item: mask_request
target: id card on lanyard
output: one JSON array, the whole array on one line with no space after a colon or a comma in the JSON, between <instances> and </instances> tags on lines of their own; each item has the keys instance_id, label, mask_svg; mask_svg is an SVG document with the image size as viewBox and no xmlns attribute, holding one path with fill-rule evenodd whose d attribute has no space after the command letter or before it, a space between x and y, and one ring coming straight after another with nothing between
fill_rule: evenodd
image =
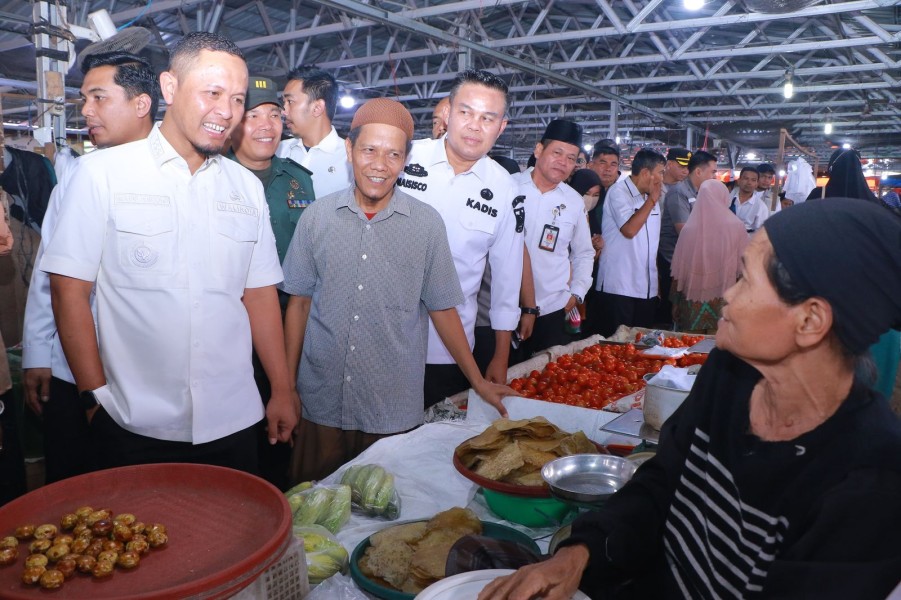
<instances>
[{"instance_id":1,"label":"id card on lanyard","mask_svg":"<svg viewBox=\"0 0 901 600\"><path fill-rule=\"evenodd\" d=\"M556 245L560 229L554 225L547 224L544 227L539 245L539 249L551 252L554 252Z\"/></svg>"}]
</instances>

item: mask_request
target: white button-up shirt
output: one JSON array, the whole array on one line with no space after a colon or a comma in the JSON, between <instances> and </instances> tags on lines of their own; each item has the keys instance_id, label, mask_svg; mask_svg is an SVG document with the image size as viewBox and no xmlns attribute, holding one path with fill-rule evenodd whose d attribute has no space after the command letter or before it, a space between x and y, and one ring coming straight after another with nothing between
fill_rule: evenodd
<instances>
[{"instance_id":1,"label":"white button-up shirt","mask_svg":"<svg viewBox=\"0 0 901 600\"><path fill-rule=\"evenodd\" d=\"M529 252L534 282L536 302L544 315L564 308L572 294L584 298L591 285L594 254L583 198L566 183L561 183L546 193L542 193L534 184L531 169L513 176L519 185L519 193L526 196L525 231L525 243ZM553 252L541 248L542 236L547 225L559 228Z\"/></svg>"},{"instance_id":2,"label":"white button-up shirt","mask_svg":"<svg viewBox=\"0 0 901 600\"><path fill-rule=\"evenodd\" d=\"M351 167L348 161L344 140L338 136L337 132L333 126L328 135L316 145L307 150L301 139L297 138L282 141L277 148L276 155L280 158L289 158L312 172L315 197L319 199L329 194L346 189L353 182Z\"/></svg>"},{"instance_id":3,"label":"white button-up shirt","mask_svg":"<svg viewBox=\"0 0 901 600\"><path fill-rule=\"evenodd\" d=\"M65 191L56 228L40 265L41 270L96 283L96 303L100 353L110 393L99 398L105 410L121 427L138 434L159 439L200 443L216 440L251 426L263 417L263 407L253 378L249 318L241 299L245 289L274 285L283 279L260 180L238 164L217 155L207 160L192 176L186 163L165 139L157 125L146 140L126 144L83 157Z\"/></svg>"},{"instance_id":4,"label":"white button-up shirt","mask_svg":"<svg viewBox=\"0 0 901 600\"><path fill-rule=\"evenodd\" d=\"M524 199L517 195L517 185L507 171L487 156L478 160L470 170L456 175L447 158L443 137L438 140L425 139L414 141L406 169L396 184L401 190L432 206L439 212L446 226L449 243L465 300L457 308L471 349L474 343L474 332L477 309L477 297L487 261L492 272L490 321L493 329L511 331L517 327L520 316L519 301L523 254ZM430 320L427 364L453 364L454 360L444 345Z\"/></svg>"},{"instance_id":5,"label":"white button-up shirt","mask_svg":"<svg viewBox=\"0 0 901 600\"><path fill-rule=\"evenodd\" d=\"M73 384L75 380L66 360L61 344L58 338L54 314L52 310L49 274L35 267L32 272L27 298L24 320L22 365L24 369L39 368L50 368L53 376ZM71 177L79 162L74 160L64 171L58 183L52 191L41 228L41 241L35 259L35 264L40 265L45 249L55 230L60 208L60 201ZM95 296L91 294L91 306L96 321Z\"/></svg>"},{"instance_id":6,"label":"white button-up shirt","mask_svg":"<svg viewBox=\"0 0 901 600\"><path fill-rule=\"evenodd\" d=\"M752 232L762 227L767 218L770 216L770 212L765 202L764 196L765 192L754 192L751 197L747 202L741 203L738 198L739 191L736 187L732 192L731 196L735 204L736 211L736 215L744 224L747 231Z\"/></svg>"},{"instance_id":7,"label":"white button-up shirt","mask_svg":"<svg viewBox=\"0 0 901 600\"><path fill-rule=\"evenodd\" d=\"M599 262L597 289L608 293L649 300L658 294L658 276L656 260L660 238L661 220L659 205L654 205L645 224L633 238L625 238L620 229L645 202L646 196L637 190L632 180L628 178L617 182L607 192L603 209L602 232L605 243Z\"/></svg>"}]
</instances>

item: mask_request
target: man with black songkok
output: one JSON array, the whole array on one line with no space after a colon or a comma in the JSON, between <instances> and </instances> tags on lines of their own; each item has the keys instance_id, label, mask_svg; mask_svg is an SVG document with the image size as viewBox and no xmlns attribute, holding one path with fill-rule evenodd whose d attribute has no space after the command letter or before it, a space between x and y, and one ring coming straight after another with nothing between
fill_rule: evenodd
<instances>
[{"instance_id":1,"label":"man with black songkok","mask_svg":"<svg viewBox=\"0 0 901 600\"><path fill-rule=\"evenodd\" d=\"M414 130L412 116L395 100L376 98L365 103L355 113L345 145L355 185L312 203L301 216L284 262L284 291L291 294L285 321L286 350L301 394L303 411L289 477L292 483L325 477L382 437L412 429L423 422L423 387L429 319L472 387L506 417L501 398L514 392L506 387L483 380L473 358L456 307L464 301L442 218L434 208L407 195L395 183L405 164Z\"/></svg>"},{"instance_id":2,"label":"man with black songkok","mask_svg":"<svg viewBox=\"0 0 901 600\"><path fill-rule=\"evenodd\" d=\"M551 122L534 150L535 166L514 177L519 185L519 193L525 196L525 243L528 251L534 283L536 303L541 315L536 319L532 336L522 344L526 356L554 345L570 343L573 338L565 329L566 314L583 300L591 285L594 254L583 198L564 181L574 168L582 142L581 126L571 121L558 119Z\"/></svg>"}]
</instances>

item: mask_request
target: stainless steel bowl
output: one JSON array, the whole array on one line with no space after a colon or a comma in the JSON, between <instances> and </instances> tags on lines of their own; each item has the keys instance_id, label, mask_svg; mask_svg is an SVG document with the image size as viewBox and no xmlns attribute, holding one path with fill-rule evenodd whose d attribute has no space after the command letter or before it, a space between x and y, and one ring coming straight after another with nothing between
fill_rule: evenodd
<instances>
[{"instance_id":1,"label":"stainless steel bowl","mask_svg":"<svg viewBox=\"0 0 901 600\"><path fill-rule=\"evenodd\" d=\"M634 463L618 456L606 455L581 454L559 458L548 463L542 469L542 477L549 487L552 494L561 499L581 503L596 503L604 500L621 488L632 476L637 468Z\"/></svg>"}]
</instances>

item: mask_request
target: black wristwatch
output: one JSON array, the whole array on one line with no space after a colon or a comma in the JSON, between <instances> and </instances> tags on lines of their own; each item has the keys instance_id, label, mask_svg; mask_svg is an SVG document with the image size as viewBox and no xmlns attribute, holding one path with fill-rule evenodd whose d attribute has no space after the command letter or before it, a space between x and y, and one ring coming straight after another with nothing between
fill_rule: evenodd
<instances>
[{"instance_id":1,"label":"black wristwatch","mask_svg":"<svg viewBox=\"0 0 901 600\"><path fill-rule=\"evenodd\" d=\"M534 315L536 316L540 315L540 307L521 307L521 313L524 314Z\"/></svg>"},{"instance_id":2,"label":"black wristwatch","mask_svg":"<svg viewBox=\"0 0 901 600\"><path fill-rule=\"evenodd\" d=\"M83 409L87 411L95 407L99 404L93 390L88 390L79 393L79 398L82 403Z\"/></svg>"}]
</instances>

